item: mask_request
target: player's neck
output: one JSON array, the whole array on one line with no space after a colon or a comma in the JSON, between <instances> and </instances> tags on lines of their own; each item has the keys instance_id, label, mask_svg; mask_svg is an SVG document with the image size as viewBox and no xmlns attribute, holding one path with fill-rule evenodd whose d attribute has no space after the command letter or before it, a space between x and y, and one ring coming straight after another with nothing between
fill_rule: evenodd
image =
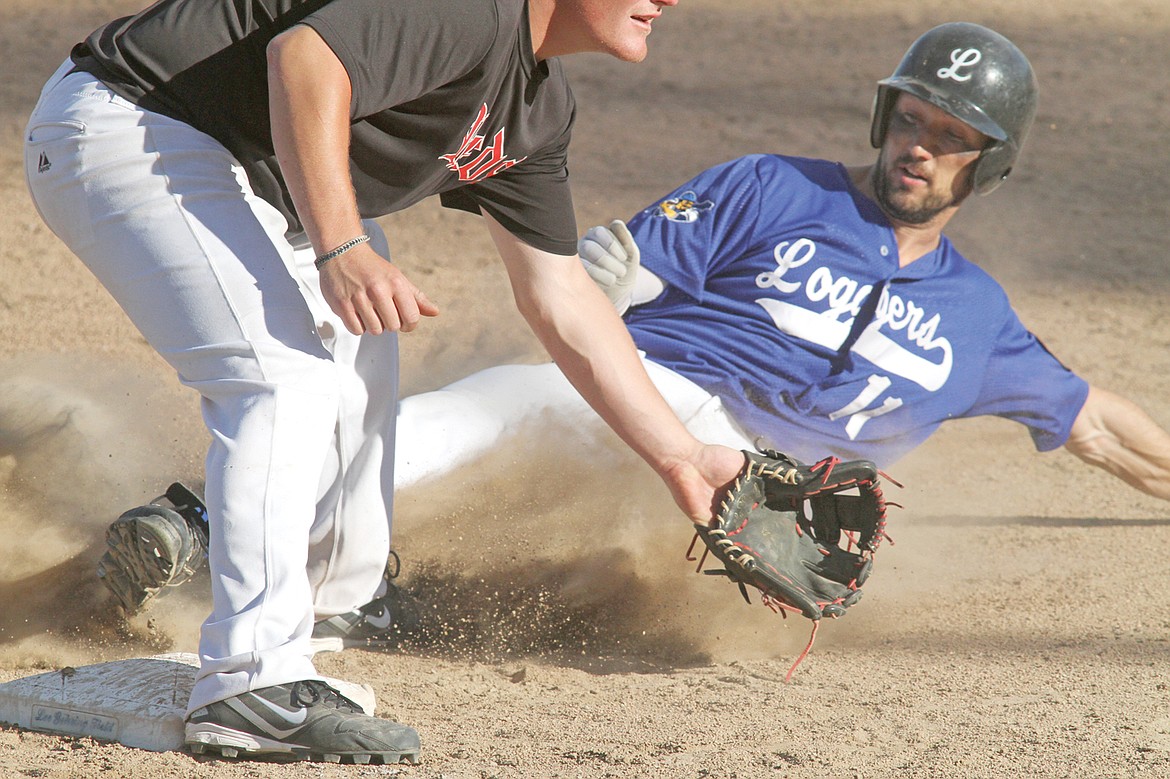
<instances>
[{"instance_id":1,"label":"player's neck","mask_svg":"<svg viewBox=\"0 0 1170 779\"><path fill-rule=\"evenodd\" d=\"M874 192L872 180L873 166L849 168L850 178L857 189L883 212L892 227L898 246L900 267L904 267L937 249L940 243L943 229L958 210L958 206L941 211L927 222L918 224L901 221L882 207Z\"/></svg>"},{"instance_id":2,"label":"player's neck","mask_svg":"<svg viewBox=\"0 0 1170 779\"><path fill-rule=\"evenodd\" d=\"M941 239L941 226L937 227L926 225L913 225L899 224L891 220L898 245L899 257L899 266L904 267L937 249Z\"/></svg>"},{"instance_id":3,"label":"player's neck","mask_svg":"<svg viewBox=\"0 0 1170 779\"><path fill-rule=\"evenodd\" d=\"M586 40L582 37L571 13L558 6L557 0L528 0L528 11L530 32L535 58L539 61L555 57L561 57L590 50Z\"/></svg>"},{"instance_id":4,"label":"player's neck","mask_svg":"<svg viewBox=\"0 0 1170 779\"><path fill-rule=\"evenodd\" d=\"M549 31L553 9L551 4L540 0L528 0L528 14L531 38L535 54L538 60L542 59L542 51L545 47Z\"/></svg>"}]
</instances>

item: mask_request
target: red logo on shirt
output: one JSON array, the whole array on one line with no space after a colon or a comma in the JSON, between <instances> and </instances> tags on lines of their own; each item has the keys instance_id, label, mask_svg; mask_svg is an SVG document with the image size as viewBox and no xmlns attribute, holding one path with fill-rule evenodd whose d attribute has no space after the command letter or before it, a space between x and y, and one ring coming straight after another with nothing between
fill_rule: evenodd
<instances>
[{"instance_id":1,"label":"red logo on shirt","mask_svg":"<svg viewBox=\"0 0 1170 779\"><path fill-rule=\"evenodd\" d=\"M474 182L494 175L521 162L527 158L513 159L506 159L504 151L505 128L501 128L492 139L491 144L485 147L486 137L478 133L490 114L486 102L481 108L457 151L453 153L441 155L439 159L444 161L448 169L457 172L460 182Z\"/></svg>"}]
</instances>

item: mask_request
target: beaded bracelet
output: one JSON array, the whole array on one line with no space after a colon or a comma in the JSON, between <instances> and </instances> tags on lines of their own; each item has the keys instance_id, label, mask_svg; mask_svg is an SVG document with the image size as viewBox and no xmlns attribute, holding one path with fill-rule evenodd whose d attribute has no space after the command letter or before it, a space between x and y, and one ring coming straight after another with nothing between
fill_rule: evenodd
<instances>
[{"instance_id":1,"label":"beaded bracelet","mask_svg":"<svg viewBox=\"0 0 1170 779\"><path fill-rule=\"evenodd\" d=\"M370 240L370 235L363 234L344 243L330 251L323 254L315 259L314 264L316 269L319 271L324 264L340 256L351 249Z\"/></svg>"}]
</instances>

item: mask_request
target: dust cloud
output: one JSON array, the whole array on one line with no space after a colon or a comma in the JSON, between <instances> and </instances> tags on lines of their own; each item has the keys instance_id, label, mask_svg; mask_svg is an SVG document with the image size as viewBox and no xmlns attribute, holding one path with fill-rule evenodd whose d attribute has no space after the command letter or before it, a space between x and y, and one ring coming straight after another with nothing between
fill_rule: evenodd
<instances>
[{"instance_id":1,"label":"dust cloud","mask_svg":"<svg viewBox=\"0 0 1170 779\"><path fill-rule=\"evenodd\" d=\"M547 426L539 432L525 429L455 479L417 486L397 496L394 543L403 560L403 586L425 604L423 631L413 649L462 659L497 660L535 654L586 667L600 663L635 668L687 667L726 657L794 657L808 638L809 623L802 619L784 619L765 608L753 594L751 604L745 603L736 586L723 578L703 575L687 554L694 532L659 478L613 437L579 450L551 448L560 436ZM708 558L703 570L721 567Z\"/></svg>"},{"instance_id":2,"label":"dust cloud","mask_svg":"<svg viewBox=\"0 0 1170 779\"><path fill-rule=\"evenodd\" d=\"M539 656L582 667L668 668L693 666L729 657L795 657L808 637L808 621L782 618L761 605L754 592L748 605L731 582L697 571L698 561L685 559L694 533L658 477L608 431L583 437L546 419L537 428L520 431L488 456L441 481L401 491L396 499L394 545L403 560L402 586L423 604L422 630L409 642L408 651L474 660ZM176 420L191 410L152 392L153 384L92 359L44 358L6 362L0 383L0 514L13 552L0 561L0 654L10 660L51 666L153 651L194 651L200 623L210 608L206 573L158 598L142 615L126 620L94 577L94 568L104 549L104 529L121 511L149 500L178 478L198 487L192 443L176 444L170 436ZM718 568L709 558L702 569Z\"/></svg>"},{"instance_id":3,"label":"dust cloud","mask_svg":"<svg viewBox=\"0 0 1170 779\"><path fill-rule=\"evenodd\" d=\"M0 521L4 530L6 552L0 562L0 652L7 658L47 664L75 662L120 646L157 642L122 619L94 574L96 564L104 549L104 528L123 510L150 500L190 467L189 447L175 446L170 432L184 408L137 374L92 357L56 355L5 360L0 366Z\"/></svg>"}]
</instances>

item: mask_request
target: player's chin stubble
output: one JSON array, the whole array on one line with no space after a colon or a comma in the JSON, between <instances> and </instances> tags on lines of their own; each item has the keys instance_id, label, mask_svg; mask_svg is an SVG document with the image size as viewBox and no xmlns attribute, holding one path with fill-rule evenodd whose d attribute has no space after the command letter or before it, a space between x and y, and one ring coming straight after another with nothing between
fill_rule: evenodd
<instances>
[{"instance_id":1,"label":"player's chin stubble","mask_svg":"<svg viewBox=\"0 0 1170 779\"><path fill-rule=\"evenodd\" d=\"M893 167L886 164L884 149L879 155L878 160L871 173L871 185L878 205L890 219L904 224L919 225L928 223L944 211L959 203L959 199L948 193L930 193L921 202L909 202L910 192L893 183L893 175L888 171L903 164L909 164L913 160L898 160Z\"/></svg>"}]
</instances>

